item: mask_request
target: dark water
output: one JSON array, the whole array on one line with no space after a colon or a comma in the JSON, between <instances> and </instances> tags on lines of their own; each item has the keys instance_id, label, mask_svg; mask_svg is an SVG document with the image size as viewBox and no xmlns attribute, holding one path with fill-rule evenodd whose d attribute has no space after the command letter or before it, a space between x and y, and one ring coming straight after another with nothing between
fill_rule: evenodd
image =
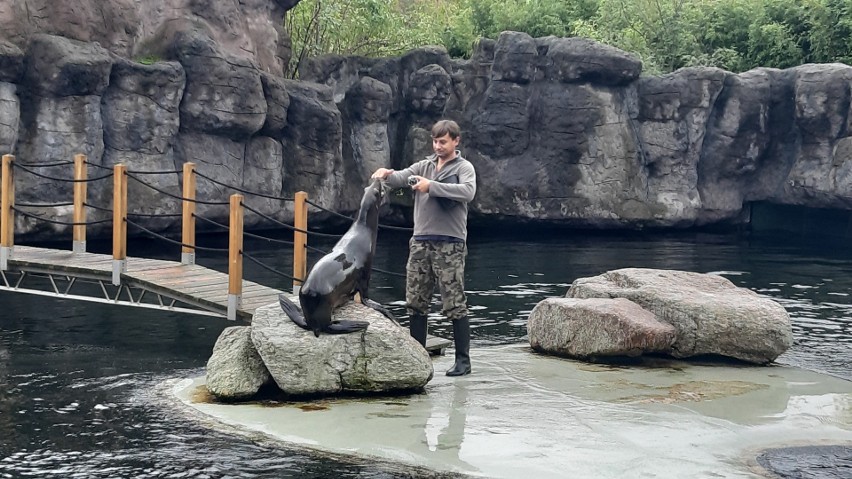
<instances>
[{"instance_id":1,"label":"dark water","mask_svg":"<svg viewBox=\"0 0 852 479\"><path fill-rule=\"evenodd\" d=\"M369 464L341 463L205 429L166 408L151 389L165 379L200 375L219 332L233 323L208 317L174 314L0 292L3 309L0 315L0 477L124 478L235 477L268 478L335 477L381 478L398 476ZM533 306L544 297L562 295L573 279L623 267L650 267L721 273L736 283L778 300L793 316L795 344L779 361L852 379L852 248L823 241L770 241L726 235L695 234L618 237L574 233L535 239L472 233L469 256L467 284L473 324L473 347L526 341L525 320ZM382 232L376 267L402 273L407 250L405 236ZM373 298L388 305L402 317L403 278L376 273L371 286ZM291 271L290 253L261 241L252 241L244 249L282 271ZM146 239L130 245L130 255L179 259L176 249ZM272 286L289 289L291 282L250 263L246 265L246 278ZM199 254L198 262L224 271L226 259ZM438 322L430 330L439 336L447 333L448 325ZM205 238L206 246L223 246L225 238Z\"/></svg>"}]
</instances>

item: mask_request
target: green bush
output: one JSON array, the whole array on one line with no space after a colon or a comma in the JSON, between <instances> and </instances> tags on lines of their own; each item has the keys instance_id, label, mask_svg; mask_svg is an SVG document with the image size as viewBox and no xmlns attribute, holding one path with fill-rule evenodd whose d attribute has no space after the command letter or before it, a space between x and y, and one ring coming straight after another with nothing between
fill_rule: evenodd
<instances>
[{"instance_id":1,"label":"green bush","mask_svg":"<svg viewBox=\"0 0 852 479\"><path fill-rule=\"evenodd\" d=\"M441 44L453 57L468 57L479 38L496 38L503 31L520 31L537 38L550 35L588 37L636 54L643 60L645 74L666 73L685 66L700 65L715 66L737 72L760 66L784 68L807 62L852 62L852 1L848 0L302 0L285 18L286 25L292 36L294 57L290 70L295 76L300 60L308 56L331 53L347 55L392 56L427 44Z\"/></svg>"}]
</instances>

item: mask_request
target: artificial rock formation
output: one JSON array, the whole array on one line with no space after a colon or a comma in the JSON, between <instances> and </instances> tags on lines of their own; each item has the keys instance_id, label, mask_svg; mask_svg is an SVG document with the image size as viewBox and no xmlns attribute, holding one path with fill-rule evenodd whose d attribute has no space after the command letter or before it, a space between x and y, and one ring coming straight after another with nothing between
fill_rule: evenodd
<instances>
[{"instance_id":1,"label":"artificial rock formation","mask_svg":"<svg viewBox=\"0 0 852 479\"><path fill-rule=\"evenodd\" d=\"M198 172L228 185L274 197L289 197L303 189L315 203L345 213L355 211L368 173L381 166L402 168L431 152L429 127L440 118L457 119L463 130L462 151L477 167L479 184L471 209L472 220L493 219L590 228L674 228L746 222L751 202L852 210L852 128L849 124L851 66L839 64L805 65L785 70L759 68L739 75L714 68L686 68L663 76L641 77L641 62L626 52L582 38L533 38L523 33L503 32L496 41L482 40L470 60L451 59L441 47L420 48L394 58L324 56L307 60L300 67L301 80L285 79L289 40L280 27L284 14L297 0L254 0L232 4L202 0L80 2L72 9L30 0L12 0L0 12L0 147L45 176L70 177L68 166L49 166L83 152L89 157L91 177L120 162L137 171L178 171L185 162L195 162ZM21 173L16 179L19 203L67 203L72 186ZM145 214L176 213L176 200L135 183L129 193L130 211ZM16 234L23 238L52 238L70 228L17 217ZM246 203L277 220L292 221L292 204L272 198L250 197ZM211 202L224 202L234 190L201 178L197 198ZM110 183L90 184L90 204L109 207ZM149 176L150 186L179 193L179 174ZM198 214L220 222L228 220L224 206L201 204ZM174 217L140 219L153 230L178 228ZM70 221L70 209L56 206L35 212L48 218ZM248 226L270 226L269 219L248 213ZM408 214L406 205L390 210L396 219ZM90 229L92 238L107 232L107 225Z\"/></svg>"},{"instance_id":2,"label":"artificial rock formation","mask_svg":"<svg viewBox=\"0 0 852 479\"><path fill-rule=\"evenodd\" d=\"M707 355L723 356L759 364L770 363L792 346L792 328L789 316L781 305L750 290L736 286L726 278L716 275L680 271L634 268L627 268L607 272L599 276L575 279L565 296L568 300L557 301L547 300L535 307L529 319L530 344L540 351L577 357L636 355L646 352L664 353L679 358ZM637 306L630 311L625 299ZM601 298L593 302L588 298Z\"/></svg>"}]
</instances>

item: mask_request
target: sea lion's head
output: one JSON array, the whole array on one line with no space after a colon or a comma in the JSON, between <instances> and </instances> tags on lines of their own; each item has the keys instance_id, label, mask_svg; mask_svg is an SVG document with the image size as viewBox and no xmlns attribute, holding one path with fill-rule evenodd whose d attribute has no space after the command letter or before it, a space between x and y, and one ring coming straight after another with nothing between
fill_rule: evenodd
<instances>
[{"instance_id":1,"label":"sea lion's head","mask_svg":"<svg viewBox=\"0 0 852 479\"><path fill-rule=\"evenodd\" d=\"M365 192L362 201L362 207L375 205L380 206L387 200L387 194L391 189L385 181L377 178L372 180L370 184L365 188ZM365 204L369 197L370 205Z\"/></svg>"}]
</instances>

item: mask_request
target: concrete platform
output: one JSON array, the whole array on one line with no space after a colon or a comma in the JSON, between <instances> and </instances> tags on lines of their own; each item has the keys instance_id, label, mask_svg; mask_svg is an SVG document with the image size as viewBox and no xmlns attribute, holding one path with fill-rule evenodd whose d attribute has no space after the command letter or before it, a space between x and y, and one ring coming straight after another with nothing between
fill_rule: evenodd
<instances>
[{"instance_id":1,"label":"concrete platform","mask_svg":"<svg viewBox=\"0 0 852 479\"><path fill-rule=\"evenodd\" d=\"M793 445L852 445L852 382L796 368L780 366L764 367L700 365L679 361L657 360L646 366L601 366L537 355L524 344L473 349L473 375L454 379L442 375L452 362L452 355L433 357L436 374L424 393L408 397L319 400L308 403L234 405L196 402L203 378L179 381L172 389L177 398L217 423L263 434L291 445L337 454L372 457L435 470L495 478L746 478L765 477L753 458L763 449Z\"/></svg>"}]
</instances>

